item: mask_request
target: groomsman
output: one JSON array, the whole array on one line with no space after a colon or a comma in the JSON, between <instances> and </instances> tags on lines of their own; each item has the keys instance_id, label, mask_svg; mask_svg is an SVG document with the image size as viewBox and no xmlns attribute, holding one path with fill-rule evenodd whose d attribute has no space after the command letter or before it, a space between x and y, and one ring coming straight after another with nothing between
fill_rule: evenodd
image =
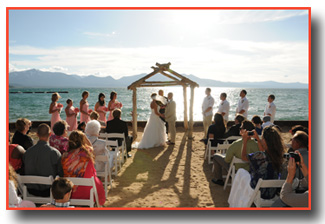
<instances>
[{"instance_id":1,"label":"groomsman","mask_svg":"<svg viewBox=\"0 0 325 224\"><path fill-rule=\"evenodd\" d=\"M202 108L203 120L204 134L204 138L199 141L205 141L203 140L207 138L207 132L209 127L212 123L213 109L214 102L214 98L211 95L211 90L210 88L206 88L205 95L206 93L206 96L203 101Z\"/></svg>"},{"instance_id":2,"label":"groomsman","mask_svg":"<svg viewBox=\"0 0 325 224\"><path fill-rule=\"evenodd\" d=\"M229 102L225 99L227 98L227 94L225 93L221 93L220 96L220 101L221 99L220 103L218 107L218 111L217 112L221 114L222 114L223 117L226 124L228 121L230 107Z\"/></svg>"},{"instance_id":3,"label":"groomsman","mask_svg":"<svg viewBox=\"0 0 325 224\"><path fill-rule=\"evenodd\" d=\"M241 114L247 119L249 104L248 99L246 97L247 93L246 90L242 90L240 93L240 95L241 99L239 100L238 105L236 109L236 114Z\"/></svg>"},{"instance_id":4,"label":"groomsman","mask_svg":"<svg viewBox=\"0 0 325 224\"><path fill-rule=\"evenodd\" d=\"M169 140L167 144L169 145L173 145L175 144L176 132L176 104L174 100L173 102L173 93L171 92L169 93L168 94L168 102L165 113L165 117L166 121L168 124L170 136Z\"/></svg>"},{"instance_id":5,"label":"groomsman","mask_svg":"<svg viewBox=\"0 0 325 224\"><path fill-rule=\"evenodd\" d=\"M267 99L268 103L266 105L264 113L264 116L268 116L267 115L271 117L271 123L274 123L274 121L276 110L276 106L273 101L275 100L275 96L271 94L271 95L268 96L268 101Z\"/></svg>"}]
</instances>

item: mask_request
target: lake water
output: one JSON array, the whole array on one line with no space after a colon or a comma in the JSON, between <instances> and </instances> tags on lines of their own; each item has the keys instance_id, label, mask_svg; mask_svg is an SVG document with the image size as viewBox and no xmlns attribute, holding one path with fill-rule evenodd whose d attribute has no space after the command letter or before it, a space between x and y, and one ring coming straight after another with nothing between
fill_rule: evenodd
<instances>
[{"instance_id":1,"label":"lake water","mask_svg":"<svg viewBox=\"0 0 325 224\"><path fill-rule=\"evenodd\" d=\"M258 115L262 117L267 101L267 95L274 94L276 98L274 102L277 106L277 110L275 120L308 120L308 89L269 89L247 88L247 97L249 104L248 118L250 119L254 115ZM86 90L90 92L88 101L92 110L98 99L98 93L103 92L106 96L105 102L107 107L109 99L110 92L114 90L118 93L118 100L123 103L122 114L122 120L131 121L132 101L132 92L126 88L66 88L62 89L58 88L10 88L9 92L20 91L21 92L29 91L33 92L40 91L67 91L70 93L60 93L62 98L58 101L66 107L66 99L72 99L75 107L79 107L82 92ZM52 118L48 112L51 101L51 93L34 93L30 94L22 93L15 94L9 93L9 122L15 122L18 117L25 117L32 121L40 120L41 121L48 121ZM183 93L182 87L168 87L164 88L138 88L137 93L137 105L138 121L143 121L149 119L150 111L151 93L156 92L160 89L163 89L166 96L168 92L174 92L174 99L177 105L177 120L182 122L184 110ZM219 97L221 92L226 92L228 96L227 99L230 103L230 109L229 120L233 120L235 116L235 112L239 97L240 88L224 88L214 87L211 93L215 100L213 111L217 112L217 107L220 101ZM205 87L195 88L194 109L194 121L201 121L202 117L201 108L203 99L205 96ZM61 116L62 120L67 117L62 109ZM190 99L190 91L188 87L188 102Z\"/></svg>"}]
</instances>

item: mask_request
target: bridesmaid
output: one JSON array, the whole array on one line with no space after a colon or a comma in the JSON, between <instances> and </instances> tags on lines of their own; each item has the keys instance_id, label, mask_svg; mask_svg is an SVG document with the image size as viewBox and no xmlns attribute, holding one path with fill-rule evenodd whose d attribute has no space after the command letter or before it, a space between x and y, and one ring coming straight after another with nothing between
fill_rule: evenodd
<instances>
[{"instance_id":1,"label":"bridesmaid","mask_svg":"<svg viewBox=\"0 0 325 224\"><path fill-rule=\"evenodd\" d=\"M95 105L95 112L96 110L99 114L99 120L105 123L106 123L106 118L107 108L105 106L105 95L102 93L100 93L98 97L98 101Z\"/></svg>"},{"instance_id":2,"label":"bridesmaid","mask_svg":"<svg viewBox=\"0 0 325 224\"><path fill-rule=\"evenodd\" d=\"M60 113L63 106L62 104L56 102L62 97L56 92L52 94L52 99L51 97L52 103L50 105L49 110L49 114L52 114L51 121L51 129L53 133L53 127L55 123L61 120Z\"/></svg>"},{"instance_id":3,"label":"bridesmaid","mask_svg":"<svg viewBox=\"0 0 325 224\"><path fill-rule=\"evenodd\" d=\"M88 95L89 97L89 93L88 91L84 91L82 94L82 98L80 102L80 123L83 122L87 123L88 122L90 121L90 114L92 111L93 110L89 110L89 103L87 101Z\"/></svg>"},{"instance_id":4,"label":"bridesmaid","mask_svg":"<svg viewBox=\"0 0 325 224\"><path fill-rule=\"evenodd\" d=\"M108 121L113 120L113 111L116 109L121 109L122 107L122 103L121 103L115 99L117 99L117 93L114 91L112 91L110 95L110 100L108 104L108 111L110 112L108 118L107 122Z\"/></svg>"},{"instance_id":5,"label":"bridesmaid","mask_svg":"<svg viewBox=\"0 0 325 224\"><path fill-rule=\"evenodd\" d=\"M73 101L70 99L66 100L67 106L65 109L66 117L66 122L67 122L69 126L68 130L71 131L73 131L77 129L78 125L77 120L78 108L73 107Z\"/></svg>"}]
</instances>

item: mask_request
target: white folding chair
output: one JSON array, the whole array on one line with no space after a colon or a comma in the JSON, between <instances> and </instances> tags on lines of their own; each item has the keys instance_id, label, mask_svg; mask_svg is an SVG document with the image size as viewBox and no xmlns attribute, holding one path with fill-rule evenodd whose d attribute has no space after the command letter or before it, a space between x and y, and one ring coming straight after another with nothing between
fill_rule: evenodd
<instances>
[{"instance_id":1,"label":"white folding chair","mask_svg":"<svg viewBox=\"0 0 325 224\"><path fill-rule=\"evenodd\" d=\"M122 139L122 145L117 148L120 150L121 150L122 162L123 163L124 163L124 159L126 156L126 142L125 135L122 133L107 133L107 138L109 139L113 138L117 138Z\"/></svg>"},{"instance_id":2,"label":"white folding chair","mask_svg":"<svg viewBox=\"0 0 325 224\"><path fill-rule=\"evenodd\" d=\"M106 148L109 152L111 147L112 148L114 153L113 164L115 164L111 167L114 168L114 175L117 176L117 173L120 168L121 170L121 164L122 162L120 156L121 158L121 154L118 149L118 140L112 141L114 140L106 140ZM111 156L110 154L109 156Z\"/></svg>"},{"instance_id":3,"label":"white folding chair","mask_svg":"<svg viewBox=\"0 0 325 224\"><path fill-rule=\"evenodd\" d=\"M99 137L104 139L107 140L114 138L122 139L122 145L117 147L119 148L117 149L121 150L122 156L121 160L123 164L124 162L124 157L126 157L126 142L125 135L122 133L100 133Z\"/></svg>"},{"instance_id":4,"label":"white folding chair","mask_svg":"<svg viewBox=\"0 0 325 224\"><path fill-rule=\"evenodd\" d=\"M23 196L23 200L28 200L34 202L35 204L50 203L51 203L53 199L51 192L49 197L45 197L37 196L33 195L28 192L26 184L34 184L47 185L51 186L53 182L53 177L51 176L47 177L41 176L21 175L17 174L18 184L19 184L19 188Z\"/></svg>"},{"instance_id":5,"label":"white folding chair","mask_svg":"<svg viewBox=\"0 0 325 224\"><path fill-rule=\"evenodd\" d=\"M242 138L241 136L229 136L229 137L225 139L224 144L229 144L229 141L235 141Z\"/></svg>"},{"instance_id":6,"label":"white folding chair","mask_svg":"<svg viewBox=\"0 0 325 224\"><path fill-rule=\"evenodd\" d=\"M260 189L263 188L281 188L282 186L285 182L285 180L280 180L276 179L270 180L264 180L260 178L255 188L254 192L251 197L247 205L247 207L251 207L253 203L254 203L256 207L270 207L278 198L278 196L276 196L272 199L262 199L261 196Z\"/></svg>"},{"instance_id":7,"label":"white folding chair","mask_svg":"<svg viewBox=\"0 0 325 224\"><path fill-rule=\"evenodd\" d=\"M224 186L224 190L225 190L227 186L231 186L231 183L228 184L229 178L231 175L232 181L233 181L235 177L236 167L235 169L235 164L245 163L249 163L245 161L242 161L244 160L238 158L234 156L232 159L231 164L230 164L226 179Z\"/></svg>"},{"instance_id":8,"label":"white folding chair","mask_svg":"<svg viewBox=\"0 0 325 224\"><path fill-rule=\"evenodd\" d=\"M108 176L109 178L109 183L112 188L112 182L111 171L109 159L110 157L108 151L107 155L97 155L95 158L95 162L103 162L105 164L104 167L104 171L97 171L97 176L100 177L104 177L104 183L105 195L107 199L108 189Z\"/></svg>"},{"instance_id":9,"label":"white folding chair","mask_svg":"<svg viewBox=\"0 0 325 224\"><path fill-rule=\"evenodd\" d=\"M211 140L213 139L208 139L208 143L206 147L205 158L206 159L207 157L208 161L208 165L209 164L213 163L211 161L211 153L212 155L211 151L214 150L217 152L215 153L225 154L227 149L228 149L231 144L219 144L215 147L211 146Z\"/></svg>"},{"instance_id":10,"label":"white folding chair","mask_svg":"<svg viewBox=\"0 0 325 224\"><path fill-rule=\"evenodd\" d=\"M79 205L85 206L94 207L94 203L96 202L96 206L99 207L100 207L99 202L97 190L95 183L94 177L88 178L82 178L70 177L66 177L76 186L87 186L91 187L90 192L90 198L88 199L70 199L70 204L73 205Z\"/></svg>"}]
</instances>

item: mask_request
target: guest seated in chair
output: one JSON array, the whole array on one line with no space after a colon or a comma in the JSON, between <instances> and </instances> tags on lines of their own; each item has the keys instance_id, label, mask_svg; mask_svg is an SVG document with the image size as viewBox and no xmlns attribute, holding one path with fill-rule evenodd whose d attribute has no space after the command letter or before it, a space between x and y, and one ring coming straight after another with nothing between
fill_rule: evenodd
<instances>
[{"instance_id":1,"label":"guest seated in chair","mask_svg":"<svg viewBox=\"0 0 325 224\"><path fill-rule=\"evenodd\" d=\"M223 138L225 131L226 130L224 121L223 117L221 113L216 113L214 116L214 124L213 124L209 126L207 134L208 138L213 138L213 140L211 140L211 145L213 146L217 146L218 143L223 143L223 140L218 140L221 138ZM206 138L205 143L207 146L208 140Z\"/></svg>"},{"instance_id":2,"label":"guest seated in chair","mask_svg":"<svg viewBox=\"0 0 325 224\"><path fill-rule=\"evenodd\" d=\"M121 120L121 111L120 109L116 109L113 111L113 115L114 119L113 120L107 121L106 130L107 133L123 133L125 136L127 151L127 156L130 157L132 156L128 153L131 151L131 146L133 139L131 136L128 136L128 129L127 124L125 121ZM116 139L109 139L111 140L118 140L119 147L121 144L122 146L122 139Z\"/></svg>"},{"instance_id":3,"label":"guest seated in chair","mask_svg":"<svg viewBox=\"0 0 325 224\"><path fill-rule=\"evenodd\" d=\"M8 200L9 198L9 207L16 207L20 208L27 207L36 207L36 206L33 202L24 200L22 200L22 198L18 196L17 191L17 185L18 187L17 179L17 175L12 166L9 163L9 176L8 174L9 180L9 186L8 191L9 195Z\"/></svg>"},{"instance_id":4,"label":"guest seated in chair","mask_svg":"<svg viewBox=\"0 0 325 224\"><path fill-rule=\"evenodd\" d=\"M222 137L227 138L231 136L240 136L240 128L242 123L245 119L245 117L243 115L239 114L235 117L235 124L232 126L230 128L224 135L224 136Z\"/></svg>"},{"instance_id":5,"label":"guest seated in chair","mask_svg":"<svg viewBox=\"0 0 325 224\"><path fill-rule=\"evenodd\" d=\"M60 151L61 155L62 154L68 150L68 141L69 141L67 137L68 133L67 134L68 126L68 125L66 121L62 120L57 122L56 122L53 127L53 129L54 135L51 135L49 141L50 145Z\"/></svg>"},{"instance_id":6,"label":"guest seated in chair","mask_svg":"<svg viewBox=\"0 0 325 224\"><path fill-rule=\"evenodd\" d=\"M36 145L33 146L26 151L23 157L24 167L25 171L25 175L46 176L44 177L52 176L54 177L59 176L63 176L63 173L61 163L61 154L58 150L53 147L49 146L49 140L51 132L50 127L46 124L42 124L38 126L37 135L40 138ZM32 194L36 196L49 197L50 195L50 186L34 184L30 184L27 189Z\"/></svg>"},{"instance_id":7,"label":"guest seated in chair","mask_svg":"<svg viewBox=\"0 0 325 224\"><path fill-rule=\"evenodd\" d=\"M235 157L241 159L241 154L243 142L243 139L239 139L231 144L227 150L225 156L220 154L216 153L213 157L214 170L213 171L214 179L212 179L212 182L219 185L223 186L224 182L222 178L222 169L224 169L228 171L230 167L229 167L231 162L234 156ZM259 149L257 144L250 136L247 140L247 152L250 153L257 152ZM246 131L251 131L255 128L252 122L250 121L243 121L240 128L240 133L243 134L245 130ZM243 169L249 170L249 164L235 164L236 171L240 168L245 168Z\"/></svg>"},{"instance_id":8,"label":"guest seated in chair","mask_svg":"<svg viewBox=\"0 0 325 224\"><path fill-rule=\"evenodd\" d=\"M23 164L22 159L25 152L24 148L21 146L17 144L10 144L9 147L9 162L12 166L16 173L21 174L23 174Z\"/></svg>"},{"instance_id":9,"label":"guest seated in chair","mask_svg":"<svg viewBox=\"0 0 325 224\"><path fill-rule=\"evenodd\" d=\"M21 146L26 150L28 150L32 145L33 147L33 141L32 139L28 134L31 128L31 121L25 118L19 118L16 122L15 127L16 125L16 131L12 139L12 144L17 144Z\"/></svg>"},{"instance_id":10,"label":"guest seated in chair","mask_svg":"<svg viewBox=\"0 0 325 224\"><path fill-rule=\"evenodd\" d=\"M277 129L273 126L269 126L264 128L262 134L262 138L261 140L254 129L254 133L253 137L257 140L260 151L255 153L247 154L247 143L250 138L247 131L243 131L242 135L243 137L242 160L250 162L250 170L251 180L250 185L254 190L260 177L264 180L273 179L279 179L282 168L284 149L284 145L280 134ZM262 188L261 191L261 198L266 199L273 199L278 189L274 188Z\"/></svg>"},{"instance_id":11,"label":"guest seated in chair","mask_svg":"<svg viewBox=\"0 0 325 224\"><path fill-rule=\"evenodd\" d=\"M85 133L91 144L93 148L95 157L99 155L106 155L110 152L110 160L109 162L111 168L113 165L114 156L114 152L107 149L106 148L106 141L98 138L101 127L99 121L95 120L90 120L86 125ZM96 171L99 172L104 171L105 162L96 162L95 165Z\"/></svg>"},{"instance_id":12,"label":"guest seated in chair","mask_svg":"<svg viewBox=\"0 0 325 224\"><path fill-rule=\"evenodd\" d=\"M51 207L70 208L74 208L74 206L70 206L70 199L72 191L74 185L69 179L61 177L59 177L54 180L52 184L51 189L54 200L50 203L40 206L43 207Z\"/></svg>"},{"instance_id":13,"label":"guest seated in chair","mask_svg":"<svg viewBox=\"0 0 325 224\"><path fill-rule=\"evenodd\" d=\"M84 133L78 130L70 133L69 139L69 147L68 152L64 153L61 161L64 173L64 177L68 177L89 178L94 177L98 195L99 199L99 204L102 205L106 202L105 193L102 182L98 179L96 171L94 165L94 158L93 149ZM73 190L71 197L73 199L90 199L90 187L83 186L79 186Z\"/></svg>"},{"instance_id":14,"label":"guest seated in chair","mask_svg":"<svg viewBox=\"0 0 325 224\"><path fill-rule=\"evenodd\" d=\"M303 156L301 155L299 151L294 152L299 155L300 159L300 162L296 162L294 157L290 157L289 160L287 168L288 174L286 180L286 181L282 187L280 194L280 198L276 201L273 203L272 207L308 207L308 200L309 196L308 185L308 169L304 162ZM296 176L297 167L299 167L301 170L304 177L301 181L300 184L299 188L295 190L293 190L293 183Z\"/></svg>"},{"instance_id":15,"label":"guest seated in chair","mask_svg":"<svg viewBox=\"0 0 325 224\"><path fill-rule=\"evenodd\" d=\"M255 127L255 129L258 135L261 135L262 133L263 128L262 125L263 123L261 119L258 115L255 115L253 116L251 121L254 123Z\"/></svg>"}]
</instances>

